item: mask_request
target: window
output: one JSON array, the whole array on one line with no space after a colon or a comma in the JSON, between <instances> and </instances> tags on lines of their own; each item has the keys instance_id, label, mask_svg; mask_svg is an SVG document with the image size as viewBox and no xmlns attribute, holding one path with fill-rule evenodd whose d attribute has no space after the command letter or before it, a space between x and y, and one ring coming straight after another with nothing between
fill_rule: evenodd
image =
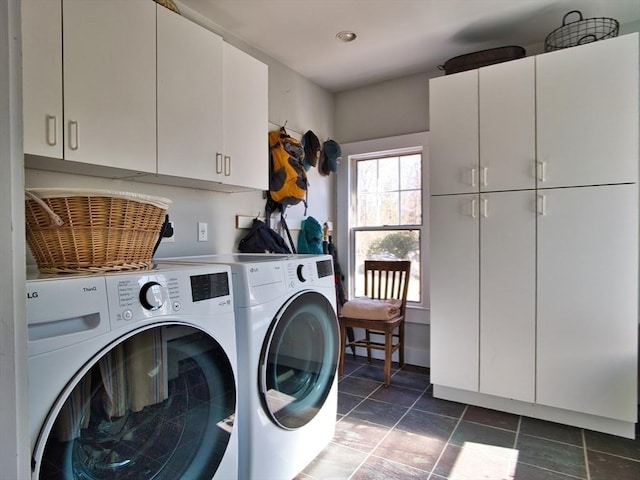
<instances>
[{"instance_id":1,"label":"window","mask_svg":"<svg viewBox=\"0 0 640 480\"><path fill-rule=\"evenodd\" d=\"M364 286L363 266L366 259L404 259L412 261L411 276L409 284L408 301L423 303L421 256L421 246L424 236L423 231L422 148L397 151L378 152L372 155L362 154L351 157L355 189L352 208L352 218L350 223L352 256L354 260L353 287L355 296L362 295Z\"/></svg>"}]
</instances>

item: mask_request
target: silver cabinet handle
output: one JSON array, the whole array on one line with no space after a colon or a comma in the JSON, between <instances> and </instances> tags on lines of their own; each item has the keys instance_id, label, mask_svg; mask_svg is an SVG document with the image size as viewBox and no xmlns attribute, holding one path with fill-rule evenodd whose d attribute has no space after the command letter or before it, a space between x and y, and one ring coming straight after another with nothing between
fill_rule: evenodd
<instances>
[{"instance_id":1,"label":"silver cabinet handle","mask_svg":"<svg viewBox=\"0 0 640 480\"><path fill-rule=\"evenodd\" d=\"M538 211L538 215L546 215L547 211L546 210L546 195L539 195L538 198L538 203L537 207Z\"/></svg>"},{"instance_id":2,"label":"silver cabinet handle","mask_svg":"<svg viewBox=\"0 0 640 480\"><path fill-rule=\"evenodd\" d=\"M220 152L216 153L216 174L222 174L223 172L223 158L222 153L218 153Z\"/></svg>"},{"instance_id":3,"label":"silver cabinet handle","mask_svg":"<svg viewBox=\"0 0 640 480\"><path fill-rule=\"evenodd\" d=\"M77 121L72 121L72 119L69 123L69 146L71 150L78 150L79 146L79 125Z\"/></svg>"},{"instance_id":4,"label":"silver cabinet handle","mask_svg":"<svg viewBox=\"0 0 640 480\"><path fill-rule=\"evenodd\" d=\"M475 187L476 185L476 168L472 168L471 171L471 186Z\"/></svg>"},{"instance_id":5,"label":"silver cabinet handle","mask_svg":"<svg viewBox=\"0 0 640 480\"><path fill-rule=\"evenodd\" d=\"M487 218L488 216L488 199L484 198L483 200L482 198L482 216L483 218Z\"/></svg>"},{"instance_id":6,"label":"silver cabinet handle","mask_svg":"<svg viewBox=\"0 0 640 480\"><path fill-rule=\"evenodd\" d=\"M488 167L482 167L480 168L481 172L481 185L483 186L487 186L487 175Z\"/></svg>"},{"instance_id":7,"label":"silver cabinet handle","mask_svg":"<svg viewBox=\"0 0 640 480\"><path fill-rule=\"evenodd\" d=\"M538 179L541 183L546 181L546 161L538 161L537 164L537 169Z\"/></svg>"},{"instance_id":8,"label":"silver cabinet handle","mask_svg":"<svg viewBox=\"0 0 640 480\"><path fill-rule=\"evenodd\" d=\"M57 143L57 116L46 114L46 141L49 146L55 146Z\"/></svg>"},{"instance_id":9,"label":"silver cabinet handle","mask_svg":"<svg viewBox=\"0 0 640 480\"><path fill-rule=\"evenodd\" d=\"M231 157L229 156L225 156L224 159L224 172L225 176L230 176L231 174Z\"/></svg>"},{"instance_id":10,"label":"silver cabinet handle","mask_svg":"<svg viewBox=\"0 0 640 480\"><path fill-rule=\"evenodd\" d=\"M472 199L471 204L471 218L477 218L477 201L476 199Z\"/></svg>"}]
</instances>

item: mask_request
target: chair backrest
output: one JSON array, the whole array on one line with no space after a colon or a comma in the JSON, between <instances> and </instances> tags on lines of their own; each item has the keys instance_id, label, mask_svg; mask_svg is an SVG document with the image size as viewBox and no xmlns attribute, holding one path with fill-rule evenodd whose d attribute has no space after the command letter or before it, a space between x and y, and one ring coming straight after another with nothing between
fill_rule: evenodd
<instances>
[{"instance_id":1,"label":"chair backrest","mask_svg":"<svg viewBox=\"0 0 640 480\"><path fill-rule=\"evenodd\" d=\"M391 260L387 261L369 260L365 260L364 265L364 295L373 299L392 299L401 301L401 305L400 309L401 315L405 314L411 262L403 260Z\"/></svg>"}]
</instances>

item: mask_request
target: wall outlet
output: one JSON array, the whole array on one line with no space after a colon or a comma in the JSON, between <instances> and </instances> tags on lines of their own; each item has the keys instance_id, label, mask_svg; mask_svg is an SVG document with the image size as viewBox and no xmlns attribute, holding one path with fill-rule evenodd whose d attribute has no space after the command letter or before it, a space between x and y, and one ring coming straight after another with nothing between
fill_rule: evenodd
<instances>
[{"instance_id":1,"label":"wall outlet","mask_svg":"<svg viewBox=\"0 0 640 480\"><path fill-rule=\"evenodd\" d=\"M208 241L208 224L204 222L198 222L198 240L199 242L203 242Z\"/></svg>"}]
</instances>

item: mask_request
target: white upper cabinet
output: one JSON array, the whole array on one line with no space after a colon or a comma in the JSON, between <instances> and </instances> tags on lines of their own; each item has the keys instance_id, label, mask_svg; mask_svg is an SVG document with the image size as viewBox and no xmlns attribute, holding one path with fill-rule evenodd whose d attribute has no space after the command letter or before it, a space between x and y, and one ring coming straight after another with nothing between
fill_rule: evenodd
<instances>
[{"instance_id":1,"label":"white upper cabinet","mask_svg":"<svg viewBox=\"0 0 640 480\"><path fill-rule=\"evenodd\" d=\"M528 57L479 69L479 140L480 162L478 174L478 181L481 191L492 191L530 189L535 187L535 57Z\"/></svg>"},{"instance_id":2,"label":"white upper cabinet","mask_svg":"<svg viewBox=\"0 0 640 480\"><path fill-rule=\"evenodd\" d=\"M157 38L158 70L157 75L158 97L157 104L158 174L211 181L221 180L223 163L222 94L222 62L223 43L222 38L185 18L165 8L158 7L157 12Z\"/></svg>"},{"instance_id":3,"label":"white upper cabinet","mask_svg":"<svg viewBox=\"0 0 640 480\"><path fill-rule=\"evenodd\" d=\"M231 45L225 43L223 49L223 62L224 120L223 124L224 140L224 152L223 181L245 187L264 190L268 190L268 66Z\"/></svg>"},{"instance_id":4,"label":"white upper cabinet","mask_svg":"<svg viewBox=\"0 0 640 480\"><path fill-rule=\"evenodd\" d=\"M63 0L63 22L64 134L65 138L64 159L88 164L122 168L144 172L155 172L156 168L156 76L155 3L150 1L113 0L109 1Z\"/></svg>"},{"instance_id":5,"label":"white upper cabinet","mask_svg":"<svg viewBox=\"0 0 640 480\"><path fill-rule=\"evenodd\" d=\"M22 0L23 99L24 147L25 153L63 159L62 54L62 7L60 1Z\"/></svg>"},{"instance_id":6,"label":"white upper cabinet","mask_svg":"<svg viewBox=\"0 0 640 480\"><path fill-rule=\"evenodd\" d=\"M537 134L539 173L539 188L636 182L638 175L638 96L639 74L636 62L628 59L638 59L638 34L633 34L536 56Z\"/></svg>"},{"instance_id":7,"label":"white upper cabinet","mask_svg":"<svg viewBox=\"0 0 640 480\"><path fill-rule=\"evenodd\" d=\"M429 87L430 129L430 195L458 193L474 193L478 191L478 173L479 163L478 140L479 136L478 119L478 70L473 70L430 80Z\"/></svg>"},{"instance_id":8,"label":"white upper cabinet","mask_svg":"<svg viewBox=\"0 0 640 480\"><path fill-rule=\"evenodd\" d=\"M142 181L223 191L268 190L268 69L266 65L223 41L222 37L149 0L121 0L99 1L77 0L23 0L23 34L24 147L30 167L111 177L134 177Z\"/></svg>"},{"instance_id":9,"label":"white upper cabinet","mask_svg":"<svg viewBox=\"0 0 640 480\"><path fill-rule=\"evenodd\" d=\"M531 57L430 80L430 135L431 195L525 189L535 188L535 60Z\"/></svg>"}]
</instances>

